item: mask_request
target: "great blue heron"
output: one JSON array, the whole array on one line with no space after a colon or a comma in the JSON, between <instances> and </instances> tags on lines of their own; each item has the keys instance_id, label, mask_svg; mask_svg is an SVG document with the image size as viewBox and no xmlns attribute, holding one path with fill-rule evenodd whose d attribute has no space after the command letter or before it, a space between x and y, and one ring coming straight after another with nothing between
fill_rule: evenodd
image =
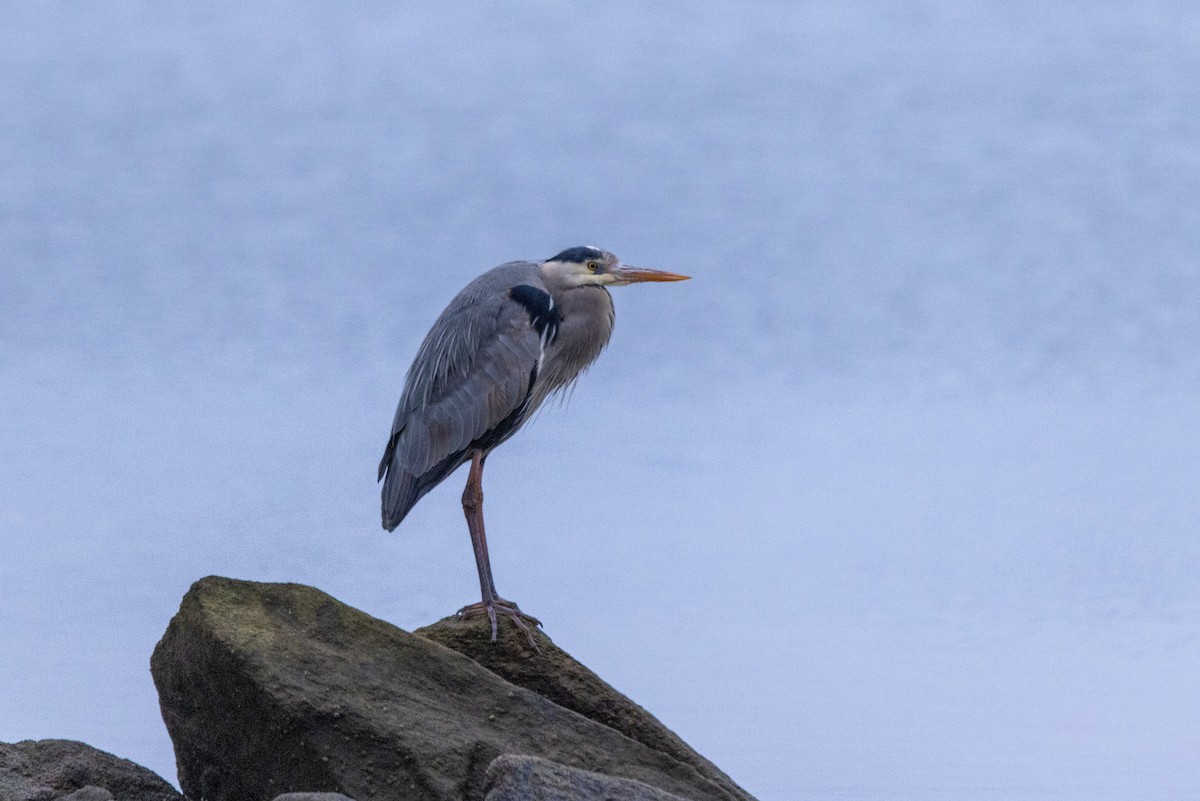
<instances>
[{"instance_id":1,"label":"great blue heron","mask_svg":"<svg viewBox=\"0 0 1200 801\"><path fill-rule=\"evenodd\" d=\"M426 336L408 372L379 471L382 488L382 525L392 531L419 500L465 462L471 464L462 502L481 582L482 601L459 610L460 617L487 613L494 641L497 637L497 612L508 615L528 634L523 618L538 623L496 593L489 562L482 510L481 470L489 453L514 434L550 394L571 384L597 357L609 341L614 321L614 306L606 287L640 282L686 280L688 276L624 265L611 253L592 247L573 247L543 262L515 261L496 267L473 280L451 301Z\"/></svg>"}]
</instances>

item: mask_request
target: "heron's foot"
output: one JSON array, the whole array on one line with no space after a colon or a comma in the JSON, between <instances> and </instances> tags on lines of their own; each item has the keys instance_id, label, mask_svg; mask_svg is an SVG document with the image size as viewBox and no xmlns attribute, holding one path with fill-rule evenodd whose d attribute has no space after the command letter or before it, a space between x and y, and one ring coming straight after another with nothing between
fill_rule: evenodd
<instances>
[{"instance_id":1,"label":"heron's foot","mask_svg":"<svg viewBox=\"0 0 1200 801\"><path fill-rule=\"evenodd\" d=\"M486 614L490 622L491 628L491 641L496 642L498 631L498 615L507 615L525 635L533 648L539 650L533 635L533 627L541 627L541 622L536 618L521 611L516 603L498 597L491 601L482 601L464 607L457 612L458 619L465 619Z\"/></svg>"}]
</instances>

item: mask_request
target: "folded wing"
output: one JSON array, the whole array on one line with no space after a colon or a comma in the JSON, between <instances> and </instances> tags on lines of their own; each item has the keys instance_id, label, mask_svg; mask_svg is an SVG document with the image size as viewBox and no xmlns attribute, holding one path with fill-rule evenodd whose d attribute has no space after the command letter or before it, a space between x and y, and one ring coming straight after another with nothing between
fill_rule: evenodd
<instances>
[{"instance_id":1,"label":"folded wing","mask_svg":"<svg viewBox=\"0 0 1200 801\"><path fill-rule=\"evenodd\" d=\"M512 434L523 421L537 373L544 342L525 307L506 292L472 292L472 284L441 315L421 347L407 378L378 474L383 481L382 516L384 528L395 529L419 499L469 458L471 449L489 450Z\"/></svg>"}]
</instances>

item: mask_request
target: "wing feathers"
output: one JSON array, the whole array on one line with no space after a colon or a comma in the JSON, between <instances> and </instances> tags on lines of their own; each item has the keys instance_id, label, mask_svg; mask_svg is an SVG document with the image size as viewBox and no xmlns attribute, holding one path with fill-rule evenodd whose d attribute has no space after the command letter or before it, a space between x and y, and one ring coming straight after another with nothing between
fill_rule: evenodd
<instances>
[{"instance_id":1,"label":"wing feathers","mask_svg":"<svg viewBox=\"0 0 1200 801\"><path fill-rule=\"evenodd\" d=\"M513 416L527 402L542 352L543 341L524 306L509 297L507 288L483 298L466 298L470 285L443 313L423 343L407 379L393 425L393 435L384 457L383 526L393 529L421 497L469 457L466 452L474 443L493 440L498 426L520 424Z\"/></svg>"}]
</instances>

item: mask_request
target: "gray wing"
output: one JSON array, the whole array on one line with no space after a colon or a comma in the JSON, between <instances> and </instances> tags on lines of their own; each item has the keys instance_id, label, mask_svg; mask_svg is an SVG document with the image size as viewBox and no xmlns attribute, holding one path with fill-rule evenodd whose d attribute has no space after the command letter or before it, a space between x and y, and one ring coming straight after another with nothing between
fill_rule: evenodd
<instances>
[{"instance_id":1,"label":"gray wing","mask_svg":"<svg viewBox=\"0 0 1200 801\"><path fill-rule=\"evenodd\" d=\"M382 481L382 516L384 528L394 529L418 500L468 459L471 446L491 448L519 426L541 355L542 342L525 309L507 294L514 282L509 276L492 271L469 285L439 317L423 343L408 374L379 471Z\"/></svg>"}]
</instances>

